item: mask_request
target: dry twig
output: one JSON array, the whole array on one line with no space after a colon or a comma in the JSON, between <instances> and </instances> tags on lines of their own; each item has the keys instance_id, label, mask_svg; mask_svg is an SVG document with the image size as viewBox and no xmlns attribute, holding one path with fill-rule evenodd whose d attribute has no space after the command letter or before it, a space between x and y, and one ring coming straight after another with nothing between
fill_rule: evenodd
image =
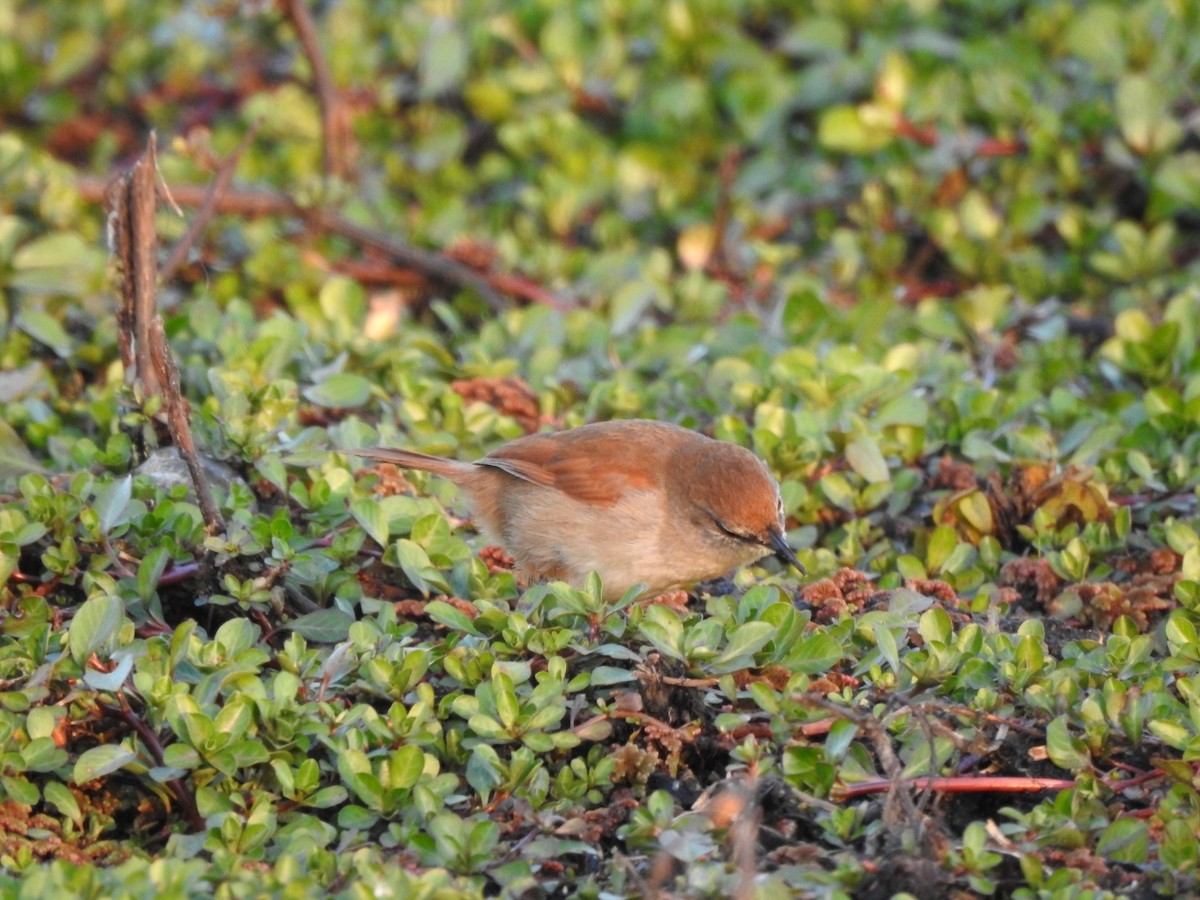
<instances>
[{"instance_id":1,"label":"dry twig","mask_svg":"<svg viewBox=\"0 0 1200 900\"><path fill-rule=\"evenodd\" d=\"M163 329L161 317L155 314L150 329L151 357L159 383L162 387L163 410L172 439L186 463L196 491L198 503L209 535L225 532L225 523L212 494L208 480L205 476L192 438L186 402L182 397L178 369L166 339Z\"/></svg>"},{"instance_id":2,"label":"dry twig","mask_svg":"<svg viewBox=\"0 0 1200 900\"><path fill-rule=\"evenodd\" d=\"M256 120L247 131L238 146L227 160L223 162L208 189L188 229L172 248L166 261L159 271L159 283L164 284L171 280L181 265L186 261L187 255L216 211L219 198L228 188L238 163L257 133L261 123Z\"/></svg>"},{"instance_id":3,"label":"dry twig","mask_svg":"<svg viewBox=\"0 0 1200 900\"><path fill-rule=\"evenodd\" d=\"M345 179L349 171L346 148L349 138L348 117L345 107L340 100L327 64L321 49L318 33L306 0L280 0L279 5L294 27L311 68L321 116L322 134L323 166L326 178Z\"/></svg>"},{"instance_id":4,"label":"dry twig","mask_svg":"<svg viewBox=\"0 0 1200 900\"><path fill-rule=\"evenodd\" d=\"M158 766L164 766L164 747L157 735L143 718L134 713L124 693L118 693L119 706L113 706L97 701L97 708L105 715L123 722L131 728L146 748ZM174 797L190 827L195 831L203 829L205 825L204 819L199 813L195 797L187 782L180 777L166 780L165 785Z\"/></svg>"},{"instance_id":5,"label":"dry twig","mask_svg":"<svg viewBox=\"0 0 1200 900\"><path fill-rule=\"evenodd\" d=\"M154 368L150 363L149 323L156 314L157 238L154 223L156 204L156 138L151 133L145 154L129 170L111 183L105 193L105 204L109 211L110 240L117 259L119 289L122 303L117 315L119 330L119 346L127 378L140 377L146 396L162 393Z\"/></svg>"},{"instance_id":6,"label":"dry twig","mask_svg":"<svg viewBox=\"0 0 1200 900\"><path fill-rule=\"evenodd\" d=\"M880 765L887 778L888 789L884 807L884 820L888 825L911 829L916 840L927 847L936 843L939 837L929 825L928 821L918 810L912 793L911 782L902 777L903 769L892 747L890 738L885 728L873 715L856 711L830 701L821 696L806 693L804 701L854 724L871 742Z\"/></svg>"},{"instance_id":7,"label":"dry twig","mask_svg":"<svg viewBox=\"0 0 1200 900\"><path fill-rule=\"evenodd\" d=\"M181 394L178 370L166 340L157 307L156 294L158 277L157 260L158 241L154 223L157 197L156 138L151 133L145 152L128 171L117 178L106 192L112 243L117 259L117 283L122 302L118 312L119 344L128 377L141 383L144 398L161 396L166 424L189 469L206 526L210 534L224 531L224 523L203 473L190 431L187 406Z\"/></svg>"},{"instance_id":8,"label":"dry twig","mask_svg":"<svg viewBox=\"0 0 1200 900\"><path fill-rule=\"evenodd\" d=\"M283 194L263 190L231 189L213 197L212 203L217 212L249 216L279 215L298 218L315 230L336 234L386 255L400 265L420 272L433 281L476 292L495 313L507 309L507 303L484 275L443 255L418 248L380 232L353 223L336 213L319 209L308 209ZM175 200L185 206L198 206L202 204L209 190L192 184L172 188ZM82 177L75 183L84 200L97 201L105 196L104 182L93 177Z\"/></svg>"}]
</instances>

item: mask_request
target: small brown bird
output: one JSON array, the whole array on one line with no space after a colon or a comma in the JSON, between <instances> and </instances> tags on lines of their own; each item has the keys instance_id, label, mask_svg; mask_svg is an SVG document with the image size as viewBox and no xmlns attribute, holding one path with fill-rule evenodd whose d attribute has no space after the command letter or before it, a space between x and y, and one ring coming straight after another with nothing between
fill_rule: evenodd
<instances>
[{"instance_id":1,"label":"small brown bird","mask_svg":"<svg viewBox=\"0 0 1200 900\"><path fill-rule=\"evenodd\" d=\"M778 486L765 464L748 449L666 423L634 419L592 424L557 433L536 434L513 440L472 464L405 450L378 448L350 451L356 455L434 473L455 483L467 493L478 521L512 555L525 578L562 580L580 588L591 570L600 574L606 599L616 599L640 582L651 595L717 577L771 554L804 571L785 538L783 509Z\"/></svg>"}]
</instances>

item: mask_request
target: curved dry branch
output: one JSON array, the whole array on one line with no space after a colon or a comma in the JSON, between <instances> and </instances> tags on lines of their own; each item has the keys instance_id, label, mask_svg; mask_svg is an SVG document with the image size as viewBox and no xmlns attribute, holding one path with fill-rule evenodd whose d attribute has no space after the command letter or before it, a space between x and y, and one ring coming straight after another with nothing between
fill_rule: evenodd
<instances>
[{"instance_id":1,"label":"curved dry branch","mask_svg":"<svg viewBox=\"0 0 1200 900\"><path fill-rule=\"evenodd\" d=\"M231 189L212 197L211 203L216 212L249 216L281 215L297 218L316 230L336 234L365 247L370 247L392 258L397 264L419 272L432 280L460 289L471 290L480 296L494 312L504 311L508 305L501 294L492 286L487 277L467 266L440 254L413 246L384 233L354 223L339 214L325 210L306 208L285 195L270 191L247 189ZM172 197L182 206L201 206L210 192L209 188L192 185L172 187ZM77 180L76 184L82 198L94 202L101 200L105 193L104 181L85 175Z\"/></svg>"}]
</instances>

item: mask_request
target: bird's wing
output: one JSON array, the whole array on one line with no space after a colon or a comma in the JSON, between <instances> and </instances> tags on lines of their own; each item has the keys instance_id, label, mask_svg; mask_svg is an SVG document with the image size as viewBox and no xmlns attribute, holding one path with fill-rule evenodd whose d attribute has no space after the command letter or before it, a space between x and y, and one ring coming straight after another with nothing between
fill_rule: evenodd
<instances>
[{"instance_id":1,"label":"bird's wing","mask_svg":"<svg viewBox=\"0 0 1200 900\"><path fill-rule=\"evenodd\" d=\"M554 486L554 475L538 463L523 459L502 457L494 453L477 461L475 465L495 468L515 477L542 486Z\"/></svg>"},{"instance_id":2,"label":"bird's wing","mask_svg":"<svg viewBox=\"0 0 1200 900\"><path fill-rule=\"evenodd\" d=\"M602 506L614 506L627 492L652 489L655 485L651 472L656 468L647 457L661 451L661 447L653 447L646 453L632 452L626 436L615 432L578 430L554 435L535 435L514 441L498 449L476 464L494 467L531 483L554 488L581 502Z\"/></svg>"}]
</instances>

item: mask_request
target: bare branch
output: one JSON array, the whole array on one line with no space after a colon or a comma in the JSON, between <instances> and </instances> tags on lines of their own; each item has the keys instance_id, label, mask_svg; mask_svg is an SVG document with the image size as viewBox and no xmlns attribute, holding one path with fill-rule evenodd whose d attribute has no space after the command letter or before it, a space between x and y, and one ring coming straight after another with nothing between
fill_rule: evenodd
<instances>
[{"instance_id":1,"label":"bare branch","mask_svg":"<svg viewBox=\"0 0 1200 900\"><path fill-rule=\"evenodd\" d=\"M295 29L313 73L313 79L321 114L323 162L325 177L344 179L349 171L345 150L349 132L345 107L341 102L322 51L316 27L305 0L281 0L280 5Z\"/></svg>"},{"instance_id":2,"label":"bare branch","mask_svg":"<svg viewBox=\"0 0 1200 900\"><path fill-rule=\"evenodd\" d=\"M169 431L187 466L196 490L197 498L209 535L225 532L225 523L217 507L207 479L204 475L191 433L187 405L181 394L178 368L171 353L163 330L161 316L155 315L152 321L150 333L152 361L162 388L163 409Z\"/></svg>"},{"instance_id":3,"label":"bare branch","mask_svg":"<svg viewBox=\"0 0 1200 900\"><path fill-rule=\"evenodd\" d=\"M157 256L158 244L154 221L157 203L156 138L151 133L145 152L134 164L106 193L110 211L111 240L117 259L119 292L122 302L118 315L121 348L128 378L141 384L143 398L161 395L166 424L189 469L209 534L224 530L224 524L200 465L190 430L187 405L181 394L178 370L167 343L157 308L156 292L158 279Z\"/></svg>"},{"instance_id":4,"label":"bare branch","mask_svg":"<svg viewBox=\"0 0 1200 900\"><path fill-rule=\"evenodd\" d=\"M306 209L287 196L270 191L238 189L228 191L213 199L217 212L253 216L279 215L297 217L314 229L339 235L360 245L373 248L389 256L399 264L420 272L428 278L456 288L471 290L478 294L495 313L507 309L508 303L484 275L441 254L415 247L381 232L358 225L335 213L322 210ZM173 193L176 200L184 206L200 206L208 192L206 188L192 185L174 186ZM81 177L76 183L82 198L98 202L104 195L103 181L91 177ZM524 290L524 296L529 297L531 292Z\"/></svg>"},{"instance_id":5,"label":"bare branch","mask_svg":"<svg viewBox=\"0 0 1200 900\"><path fill-rule=\"evenodd\" d=\"M159 272L159 282L164 284L171 280L179 268L186 260L188 254L217 210L218 199L228 189L239 161L258 132L261 122L256 120L250 127L233 153L221 165L186 232L172 248L168 257Z\"/></svg>"},{"instance_id":6,"label":"bare branch","mask_svg":"<svg viewBox=\"0 0 1200 900\"><path fill-rule=\"evenodd\" d=\"M157 239L154 223L155 209L156 138L152 132L148 140L146 151L132 166L107 188L105 197L109 212L110 241L117 263L116 277L121 306L117 314L121 337L120 346L127 379L140 378L146 397L161 392L155 372L149 361L149 321L156 315Z\"/></svg>"},{"instance_id":7,"label":"bare branch","mask_svg":"<svg viewBox=\"0 0 1200 900\"><path fill-rule=\"evenodd\" d=\"M430 252L398 240L386 234L356 224L337 214L321 210L297 211L307 222L320 230L333 232L349 239L362 246L371 247L387 255L403 266L415 269L435 280L472 290L485 300L494 312L499 312L507 308L506 302L493 288L486 278L469 267L436 253Z\"/></svg>"},{"instance_id":8,"label":"bare branch","mask_svg":"<svg viewBox=\"0 0 1200 900\"><path fill-rule=\"evenodd\" d=\"M164 766L164 747L153 729L139 716L132 710L124 694L118 694L121 706L117 707L97 701L97 708L105 715L123 722L133 730L145 746L158 766ZM199 813L194 794L182 778L171 778L164 783L174 796L193 831L198 831L204 828L204 819Z\"/></svg>"}]
</instances>

